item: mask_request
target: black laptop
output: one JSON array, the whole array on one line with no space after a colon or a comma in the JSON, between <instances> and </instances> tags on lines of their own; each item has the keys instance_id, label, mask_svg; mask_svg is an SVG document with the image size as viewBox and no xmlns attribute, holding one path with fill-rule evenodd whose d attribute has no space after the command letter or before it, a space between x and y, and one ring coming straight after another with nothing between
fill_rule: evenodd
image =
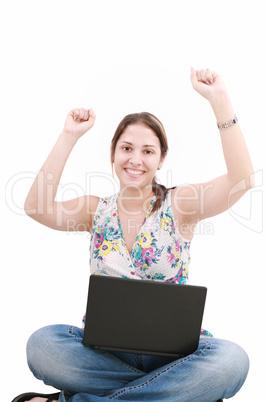
<instances>
[{"instance_id":1,"label":"black laptop","mask_svg":"<svg viewBox=\"0 0 268 402\"><path fill-rule=\"evenodd\" d=\"M91 275L90 280L83 342L85 346L107 351L112 351L175 357L180 357L188 355L194 352L198 346L201 327L207 290L205 287L166 283L158 281L138 280L98 275Z\"/></svg>"}]
</instances>

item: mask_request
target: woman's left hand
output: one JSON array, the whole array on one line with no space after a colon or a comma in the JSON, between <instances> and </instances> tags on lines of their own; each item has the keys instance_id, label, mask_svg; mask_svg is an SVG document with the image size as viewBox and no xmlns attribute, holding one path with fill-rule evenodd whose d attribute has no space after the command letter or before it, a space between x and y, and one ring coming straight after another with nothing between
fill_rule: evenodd
<instances>
[{"instance_id":1,"label":"woman's left hand","mask_svg":"<svg viewBox=\"0 0 268 402\"><path fill-rule=\"evenodd\" d=\"M197 71L193 68L191 68L191 76L190 76L193 87L196 91L211 103L217 102L221 98L227 95L227 93L222 79L216 72L209 69L197 70Z\"/></svg>"}]
</instances>

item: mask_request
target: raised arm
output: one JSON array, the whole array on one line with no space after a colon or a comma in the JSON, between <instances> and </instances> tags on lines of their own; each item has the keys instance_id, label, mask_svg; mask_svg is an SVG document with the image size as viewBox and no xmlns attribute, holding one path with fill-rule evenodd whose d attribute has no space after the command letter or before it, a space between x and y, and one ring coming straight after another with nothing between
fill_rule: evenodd
<instances>
[{"instance_id":1,"label":"raised arm","mask_svg":"<svg viewBox=\"0 0 268 402\"><path fill-rule=\"evenodd\" d=\"M93 109L88 110L82 109L73 109L67 116L63 130L57 140L55 145L40 170L26 198L24 207L26 214L40 223L56 230L69 231L90 231L93 215L97 205L98 197L90 196L85 196L62 202L55 201L57 190L62 173L68 158L73 148L80 137L93 127L96 117Z\"/></svg>"},{"instance_id":2,"label":"raised arm","mask_svg":"<svg viewBox=\"0 0 268 402\"><path fill-rule=\"evenodd\" d=\"M201 220L221 213L227 210L243 196L248 190L254 186L254 172L250 156L238 122L225 129L219 130L227 171L227 173L221 176L204 183L193 184L178 188L173 192L174 213L181 222L186 222L194 224ZM196 91L209 101L218 123L223 123L233 121L235 114L230 99L223 82L221 78L217 73L210 70L204 70L196 71L192 68L191 73L191 79L193 87Z\"/></svg>"}]
</instances>

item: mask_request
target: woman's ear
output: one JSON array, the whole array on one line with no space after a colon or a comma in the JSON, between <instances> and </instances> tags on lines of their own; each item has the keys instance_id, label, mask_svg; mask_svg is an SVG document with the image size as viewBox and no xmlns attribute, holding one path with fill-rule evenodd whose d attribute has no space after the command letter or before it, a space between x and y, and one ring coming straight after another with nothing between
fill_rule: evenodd
<instances>
[{"instance_id":1,"label":"woman's ear","mask_svg":"<svg viewBox=\"0 0 268 402\"><path fill-rule=\"evenodd\" d=\"M112 144L110 148L111 163L114 163L114 151L113 153Z\"/></svg>"},{"instance_id":2,"label":"woman's ear","mask_svg":"<svg viewBox=\"0 0 268 402\"><path fill-rule=\"evenodd\" d=\"M162 157L161 157L158 168L158 170L160 170L164 163L166 156Z\"/></svg>"},{"instance_id":3,"label":"woman's ear","mask_svg":"<svg viewBox=\"0 0 268 402\"><path fill-rule=\"evenodd\" d=\"M111 161L111 165L112 175L114 178L114 171L113 167L114 161L114 154L112 149L112 145L111 145L110 149Z\"/></svg>"}]
</instances>

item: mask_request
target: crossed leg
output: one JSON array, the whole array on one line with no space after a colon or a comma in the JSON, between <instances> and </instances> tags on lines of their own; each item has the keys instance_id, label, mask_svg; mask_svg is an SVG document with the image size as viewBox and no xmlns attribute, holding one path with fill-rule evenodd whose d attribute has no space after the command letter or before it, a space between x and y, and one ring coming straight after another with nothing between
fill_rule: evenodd
<instances>
[{"instance_id":1,"label":"crossed leg","mask_svg":"<svg viewBox=\"0 0 268 402\"><path fill-rule=\"evenodd\" d=\"M102 401L118 400L125 401L201 401L214 401L220 398L228 398L234 395L242 386L247 375L249 363L246 353L236 344L218 339L201 336L199 346L196 352L182 359L160 358L154 356L104 352L85 347L82 343L83 332L80 328L57 325L43 328L37 331L30 337L27 347L28 364L35 376L46 383L64 391L60 395L59 402ZM30 402L43 402L42 399Z\"/></svg>"}]
</instances>

